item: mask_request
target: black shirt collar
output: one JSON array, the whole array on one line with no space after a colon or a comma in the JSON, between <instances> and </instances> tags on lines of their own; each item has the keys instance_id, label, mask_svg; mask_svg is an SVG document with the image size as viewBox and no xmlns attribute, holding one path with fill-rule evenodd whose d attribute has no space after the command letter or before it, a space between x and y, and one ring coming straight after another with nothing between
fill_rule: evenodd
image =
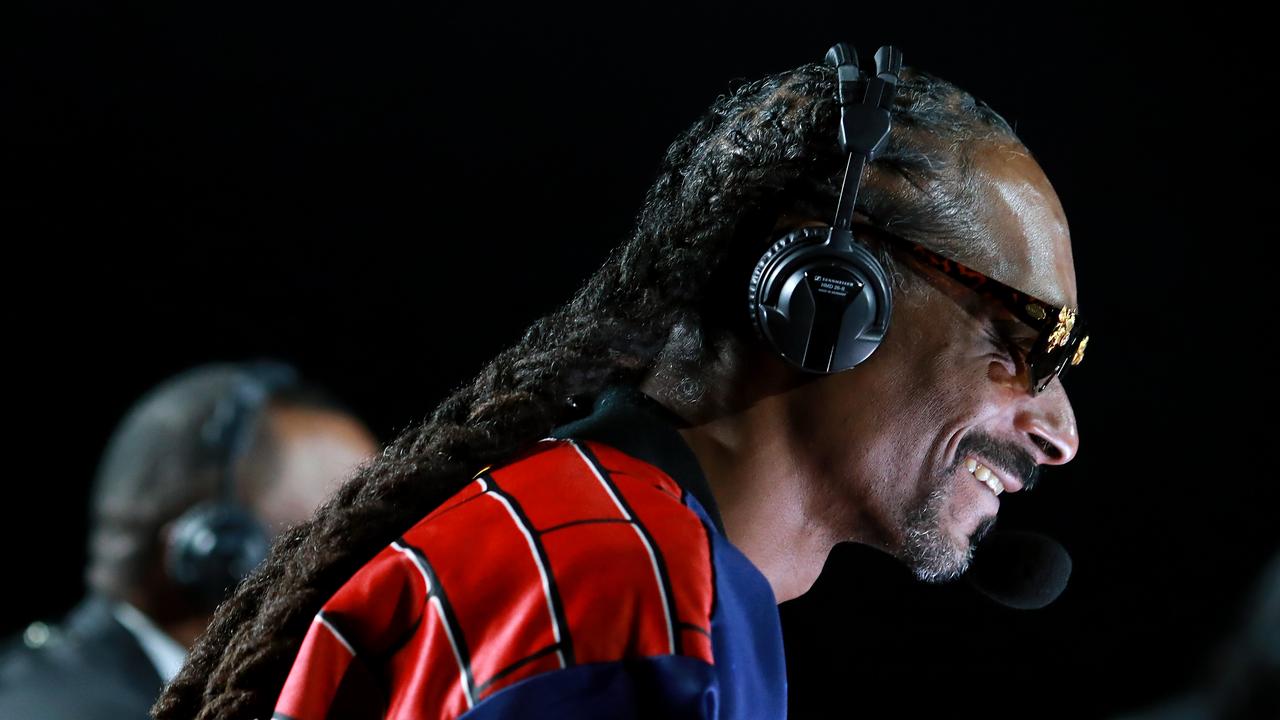
<instances>
[{"instance_id":1,"label":"black shirt collar","mask_svg":"<svg viewBox=\"0 0 1280 720\"><path fill-rule=\"evenodd\" d=\"M723 525L709 485L696 457L676 428L689 426L683 419L637 388L629 385L615 385L602 390L597 397L591 415L555 428L549 433L552 437L591 440L608 445L659 468L695 497L707 512L719 532L724 535Z\"/></svg>"}]
</instances>

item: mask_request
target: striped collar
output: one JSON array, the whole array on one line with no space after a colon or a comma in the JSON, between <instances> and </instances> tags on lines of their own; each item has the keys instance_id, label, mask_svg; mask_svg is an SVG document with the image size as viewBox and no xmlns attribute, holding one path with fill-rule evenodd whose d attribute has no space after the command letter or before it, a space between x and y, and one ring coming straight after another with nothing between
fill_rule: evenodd
<instances>
[{"instance_id":1,"label":"striped collar","mask_svg":"<svg viewBox=\"0 0 1280 720\"><path fill-rule=\"evenodd\" d=\"M657 467L693 496L703 507L719 532L724 535L724 527L710 487L694 453L676 428L689 427L683 419L637 388L629 385L614 385L600 391L590 415L554 428L550 433L552 437L581 439L598 441Z\"/></svg>"}]
</instances>

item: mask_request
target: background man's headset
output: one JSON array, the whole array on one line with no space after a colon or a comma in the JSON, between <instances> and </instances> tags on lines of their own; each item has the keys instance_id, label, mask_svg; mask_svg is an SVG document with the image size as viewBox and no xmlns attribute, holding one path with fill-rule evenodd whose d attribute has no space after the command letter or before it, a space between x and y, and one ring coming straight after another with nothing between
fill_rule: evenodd
<instances>
[{"instance_id":1,"label":"background man's headset","mask_svg":"<svg viewBox=\"0 0 1280 720\"><path fill-rule=\"evenodd\" d=\"M877 349L887 331L892 308L892 290L886 271L869 248L853 236L850 230L863 170L886 147L891 129L890 107L899 82L903 54L891 46L881 46L875 55L876 76L867 78L859 68L855 48L841 42L829 49L824 61L836 67L840 114L839 143L848 160L834 221L830 227L807 227L790 233L775 242L757 261L749 285L750 322L763 340L791 365L806 372L826 374L844 371L861 363Z\"/></svg>"},{"instance_id":2,"label":"background man's headset","mask_svg":"<svg viewBox=\"0 0 1280 720\"><path fill-rule=\"evenodd\" d=\"M266 557L270 538L268 530L247 508L237 501L236 468L252 445L263 416L263 410L275 394L297 386L298 376L293 367L280 363L264 361L248 364L238 369L231 389L218 400L212 413L202 426L200 440L218 471L218 491L215 497L192 507L176 520L168 537L166 569L172 580L210 608L216 606L235 585Z\"/></svg>"}]
</instances>

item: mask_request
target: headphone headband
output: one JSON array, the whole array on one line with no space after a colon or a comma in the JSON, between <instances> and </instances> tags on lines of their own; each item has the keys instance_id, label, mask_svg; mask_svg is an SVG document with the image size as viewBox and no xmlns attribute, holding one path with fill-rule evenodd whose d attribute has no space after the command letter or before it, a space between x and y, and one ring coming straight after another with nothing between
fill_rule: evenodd
<instances>
[{"instance_id":1,"label":"headphone headband","mask_svg":"<svg viewBox=\"0 0 1280 720\"><path fill-rule=\"evenodd\" d=\"M270 533L253 514L236 499L236 466L251 446L257 423L265 407L276 393L298 385L298 375L292 367L279 362L257 361L237 368L232 387L217 401L212 412L200 429L201 440L218 463L218 496L192 507L174 522L169 538L167 568L172 581L192 592L193 598L212 608L218 604L228 591L266 557Z\"/></svg>"},{"instance_id":2,"label":"headphone headband","mask_svg":"<svg viewBox=\"0 0 1280 720\"><path fill-rule=\"evenodd\" d=\"M223 502L235 504L235 467L252 443L256 422L265 406L277 392L297 385L298 379L296 369L281 362L262 360L244 364L237 369L231 390L222 396L201 429L201 438L210 452L218 458L220 477L219 497Z\"/></svg>"},{"instance_id":3,"label":"headphone headband","mask_svg":"<svg viewBox=\"0 0 1280 720\"><path fill-rule=\"evenodd\" d=\"M833 227L840 229L850 229L863 170L887 145L892 126L890 110L897 87L902 63L902 52L891 46L882 46L875 55L876 77L865 78L857 63L856 49L846 43L838 43L828 51L825 61L837 67L837 96L840 107L839 141L842 151L849 155ZM857 100L857 83L866 80L861 99Z\"/></svg>"},{"instance_id":4,"label":"headphone headband","mask_svg":"<svg viewBox=\"0 0 1280 720\"><path fill-rule=\"evenodd\" d=\"M838 43L827 52L825 62L836 67L836 93L840 108L839 145L848 157L834 219L829 227L796 230L777 240L757 261L748 288L750 317L757 333L784 360L802 371L824 374L842 371L860 364L875 351L887 330L892 306L892 293L887 274L873 252L854 237L851 228L864 167L887 147L892 125L890 112L902 65L902 53L891 46L882 46L875 55L876 75L867 79L859 69L856 50L850 44Z\"/></svg>"}]
</instances>

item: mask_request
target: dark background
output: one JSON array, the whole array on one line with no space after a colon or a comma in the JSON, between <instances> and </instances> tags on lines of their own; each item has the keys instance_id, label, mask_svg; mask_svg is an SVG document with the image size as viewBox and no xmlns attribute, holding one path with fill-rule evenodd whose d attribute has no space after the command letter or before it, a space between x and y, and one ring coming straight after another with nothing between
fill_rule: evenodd
<instances>
[{"instance_id":1,"label":"dark background","mask_svg":"<svg viewBox=\"0 0 1280 720\"><path fill-rule=\"evenodd\" d=\"M648 4L567 9L386 3L327 8L301 3L119 3L62 1L26 6L3 28L5 215L3 226L9 464L0 539L7 550L2 632L63 612L81 591L87 484L112 426L136 397L162 378L202 361L272 355L289 359L351 404L385 440L419 418L539 316L564 302L626 234L666 145L732 82L818 60L833 41L849 40L867 55L883 42L902 47L907 63L931 70L994 105L1035 153L1058 192L1071 224L1082 304L1095 326L1088 361L1068 382L1083 434L1081 454L1031 493L1003 503L1001 527L1038 529L1057 537L1074 555L1073 583L1057 603L1039 612L997 608L962 586L921 586L889 559L855 546L837 549L813 592L782 607L794 716L912 714L949 708L1001 717L1104 716L1149 705L1203 677L1263 565L1279 549L1269 340L1260 270L1276 256L1261 189L1270 147L1249 134L1264 121L1251 111L1269 71L1255 62L1254 19L1215 3L1193 16L1016 5L964 8L873 4L705 3L661 11Z\"/></svg>"}]
</instances>

